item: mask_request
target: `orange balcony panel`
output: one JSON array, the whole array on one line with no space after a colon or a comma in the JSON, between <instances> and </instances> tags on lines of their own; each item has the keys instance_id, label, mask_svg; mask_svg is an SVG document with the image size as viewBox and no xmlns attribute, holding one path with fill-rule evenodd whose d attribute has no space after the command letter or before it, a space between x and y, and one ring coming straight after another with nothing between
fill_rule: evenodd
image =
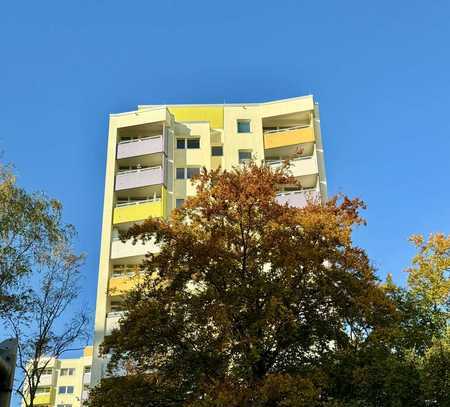
<instances>
[{"instance_id":1,"label":"orange balcony panel","mask_svg":"<svg viewBox=\"0 0 450 407\"><path fill-rule=\"evenodd\" d=\"M287 129L282 129L284 130L266 132L264 135L264 148L269 149L292 145L313 142L315 141L314 131L312 125L307 127L303 127Z\"/></svg>"}]
</instances>

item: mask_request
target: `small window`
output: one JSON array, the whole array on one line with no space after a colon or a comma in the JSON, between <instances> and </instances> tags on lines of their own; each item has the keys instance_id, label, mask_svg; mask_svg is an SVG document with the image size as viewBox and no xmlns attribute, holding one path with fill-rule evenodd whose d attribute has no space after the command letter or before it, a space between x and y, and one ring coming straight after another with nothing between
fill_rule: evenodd
<instances>
[{"instance_id":1,"label":"small window","mask_svg":"<svg viewBox=\"0 0 450 407\"><path fill-rule=\"evenodd\" d=\"M196 138L198 139L187 139L187 148L190 149L199 149L200 147L200 139Z\"/></svg>"},{"instance_id":2,"label":"small window","mask_svg":"<svg viewBox=\"0 0 450 407\"><path fill-rule=\"evenodd\" d=\"M72 394L74 391L74 386L67 386L67 394Z\"/></svg>"},{"instance_id":3,"label":"small window","mask_svg":"<svg viewBox=\"0 0 450 407\"><path fill-rule=\"evenodd\" d=\"M214 156L223 156L223 147L221 146L213 146L211 149L211 155Z\"/></svg>"},{"instance_id":4,"label":"small window","mask_svg":"<svg viewBox=\"0 0 450 407\"><path fill-rule=\"evenodd\" d=\"M184 179L185 177L185 168L176 168L176 179Z\"/></svg>"},{"instance_id":5,"label":"small window","mask_svg":"<svg viewBox=\"0 0 450 407\"><path fill-rule=\"evenodd\" d=\"M251 160L251 151L239 151L239 163L244 163L250 160Z\"/></svg>"},{"instance_id":6,"label":"small window","mask_svg":"<svg viewBox=\"0 0 450 407\"><path fill-rule=\"evenodd\" d=\"M66 386L60 386L58 389L58 393L61 394L66 394Z\"/></svg>"},{"instance_id":7,"label":"small window","mask_svg":"<svg viewBox=\"0 0 450 407\"><path fill-rule=\"evenodd\" d=\"M68 369L66 368L62 368L60 372L60 376L66 376L68 373Z\"/></svg>"},{"instance_id":8,"label":"small window","mask_svg":"<svg viewBox=\"0 0 450 407\"><path fill-rule=\"evenodd\" d=\"M84 369L84 373L90 373L91 371L91 366L85 366Z\"/></svg>"},{"instance_id":9,"label":"small window","mask_svg":"<svg viewBox=\"0 0 450 407\"><path fill-rule=\"evenodd\" d=\"M176 142L177 147L175 148L180 149L185 149L186 147L185 139L177 139Z\"/></svg>"},{"instance_id":10,"label":"small window","mask_svg":"<svg viewBox=\"0 0 450 407\"><path fill-rule=\"evenodd\" d=\"M196 167L198 168L187 168L187 178L190 179L200 174L200 168Z\"/></svg>"},{"instance_id":11,"label":"small window","mask_svg":"<svg viewBox=\"0 0 450 407\"><path fill-rule=\"evenodd\" d=\"M183 205L185 200L183 199L176 199L176 208L181 208Z\"/></svg>"},{"instance_id":12,"label":"small window","mask_svg":"<svg viewBox=\"0 0 450 407\"><path fill-rule=\"evenodd\" d=\"M74 375L75 369L73 368L69 368L68 371L68 375L70 376Z\"/></svg>"},{"instance_id":13,"label":"small window","mask_svg":"<svg viewBox=\"0 0 450 407\"><path fill-rule=\"evenodd\" d=\"M251 121L249 120L237 120L237 132L240 133L250 133L251 131Z\"/></svg>"}]
</instances>

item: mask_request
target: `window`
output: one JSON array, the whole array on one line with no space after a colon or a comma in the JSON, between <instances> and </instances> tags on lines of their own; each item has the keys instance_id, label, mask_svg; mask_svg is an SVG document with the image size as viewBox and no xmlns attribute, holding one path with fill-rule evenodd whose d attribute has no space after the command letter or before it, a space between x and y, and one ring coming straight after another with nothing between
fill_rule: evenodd
<instances>
[{"instance_id":1,"label":"window","mask_svg":"<svg viewBox=\"0 0 450 407\"><path fill-rule=\"evenodd\" d=\"M62 368L60 372L60 376L67 376L65 375L73 376L75 371L75 369L73 368Z\"/></svg>"},{"instance_id":2,"label":"window","mask_svg":"<svg viewBox=\"0 0 450 407\"><path fill-rule=\"evenodd\" d=\"M251 131L251 121L249 120L237 120L237 132L240 133L250 133Z\"/></svg>"},{"instance_id":3,"label":"window","mask_svg":"<svg viewBox=\"0 0 450 407\"><path fill-rule=\"evenodd\" d=\"M90 373L91 371L91 366L85 366L84 369L84 373Z\"/></svg>"},{"instance_id":4,"label":"window","mask_svg":"<svg viewBox=\"0 0 450 407\"><path fill-rule=\"evenodd\" d=\"M50 387L37 387L36 390L36 394L50 393Z\"/></svg>"},{"instance_id":5,"label":"window","mask_svg":"<svg viewBox=\"0 0 450 407\"><path fill-rule=\"evenodd\" d=\"M187 139L187 148L190 149L199 149L200 147L200 139Z\"/></svg>"},{"instance_id":6,"label":"window","mask_svg":"<svg viewBox=\"0 0 450 407\"><path fill-rule=\"evenodd\" d=\"M198 167L191 167L187 168L177 168L176 171L176 179L181 180L186 178L189 179L193 178L195 176L200 174L200 168Z\"/></svg>"},{"instance_id":7,"label":"window","mask_svg":"<svg viewBox=\"0 0 450 407\"><path fill-rule=\"evenodd\" d=\"M65 394L66 392L66 386L60 386L58 389L58 393L61 394Z\"/></svg>"},{"instance_id":8,"label":"window","mask_svg":"<svg viewBox=\"0 0 450 407\"><path fill-rule=\"evenodd\" d=\"M41 370L41 374L44 375L52 375L52 368L45 368Z\"/></svg>"},{"instance_id":9,"label":"window","mask_svg":"<svg viewBox=\"0 0 450 407\"><path fill-rule=\"evenodd\" d=\"M182 206L184 203L184 199L176 199L176 208L178 208L182 207Z\"/></svg>"},{"instance_id":10,"label":"window","mask_svg":"<svg viewBox=\"0 0 450 407\"><path fill-rule=\"evenodd\" d=\"M211 155L214 156L223 156L223 147L221 146L213 146L211 149Z\"/></svg>"},{"instance_id":11,"label":"window","mask_svg":"<svg viewBox=\"0 0 450 407\"><path fill-rule=\"evenodd\" d=\"M181 138L176 140L177 144L177 149L199 149L200 147L200 138L191 138L181 139Z\"/></svg>"},{"instance_id":12,"label":"window","mask_svg":"<svg viewBox=\"0 0 450 407\"><path fill-rule=\"evenodd\" d=\"M185 149L186 147L185 139L177 139L176 142L177 149Z\"/></svg>"},{"instance_id":13,"label":"window","mask_svg":"<svg viewBox=\"0 0 450 407\"><path fill-rule=\"evenodd\" d=\"M57 407L72 407L72 404L57 404Z\"/></svg>"},{"instance_id":14,"label":"window","mask_svg":"<svg viewBox=\"0 0 450 407\"><path fill-rule=\"evenodd\" d=\"M240 150L239 153L239 163L244 163L250 160L251 160L251 151L244 151Z\"/></svg>"},{"instance_id":15,"label":"window","mask_svg":"<svg viewBox=\"0 0 450 407\"><path fill-rule=\"evenodd\" d=\"M200 168L196 167L197 168L187 168L187 178L190 179L194 177L195 176L200 174Z\"/></svg>"},{"instance_id":16,"label":"window","mask_svg":"<svg viewBox=\"0 0 450 407\"><path fill-rule=\"evenodd\" d=\"M72 394L74 391L74 386L67 386L67 392L68 394Z\"/></svg>"},{"instance_id":17,"label":"window","mask_svg":"<svg viewBox=\"0 0 450 407\"><path fill-rule=\"evenodd\" d=\"M185 168L176 168L176 179L184 179L185 177Z\"/></svg>"}]
</instances>

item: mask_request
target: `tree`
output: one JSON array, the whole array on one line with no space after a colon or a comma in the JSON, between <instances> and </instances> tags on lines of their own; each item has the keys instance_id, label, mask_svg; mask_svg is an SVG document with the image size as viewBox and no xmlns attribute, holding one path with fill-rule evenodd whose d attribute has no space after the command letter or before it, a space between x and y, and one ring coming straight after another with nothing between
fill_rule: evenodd
<instances>
[{"instance_id":1,"label":"tree","mask_svg":"<svg viewBox=\"0 0 450 407\"><path fill-rule=\"evenodd\" d=\"M159 254L148 254L143 264L144 280L126 298L127 315L120 321L120 327L104 340L103 352L111 355L110 374L125 374L129 377L109 377L91 392L90 407L110 405L123 384L131 385L134 392L124 391L120 402L134 406L310 406L337 406L332 393L332 367L337 355L353 354L366 347L396 320L395 306L377 280L366 253L352 242L353 228L364 223L359 213L364 206L359 199L335 198L322 204L313 202L301 209L278 204L275 193L280 185L296 183L283 169L274 171L251 163L247 167L226 171L202 172L197 181L197 195L187 200L184 207L173 212L169 220L149 219L142 224L133 226L122 238L146 241L154 238L161 248Z\"/></svg>"},{"instance_id":2,"label":"tree","mask_svg":"<svg viewBox=\"0 0 450 407\"><path fill-rule=\"evenodd\" d=\"M41 193L29 193L16 185L16 181L10 167L0 165L0 322L5 312L13 308L18 308L22 299L26 296L26 288L21 283L24 277L31 274L34 264L39 263L42 257L51 250L52 246L58 242L66 240L73 232L73 226L62 223L62 205L57 201L49 198Z\"/></svg>"},{"instance_id":3,"label":"tree","mask_svg":"<svg viewBox=\"0 0 450 407\"><path fill-rule=\"evenodd\" d=\"M86 311L74 312L70 309L80 292L79 280L80 274L80 269L84 256L73 254L71 249L64 243L53 248L53 252L45 254L45 259L40 259L45 268L39 272L39 283L35 289L31 289L27 297L25 306L8 314L6 318L9 326L18 342L17 366L23 377L16 386L16 390L22 399L26 407L33 407L37 388L40 382L43 371L54 358L58 359L76 343L88 338L88 327L89 319ZM72 314L71 319L66 316L70 310ZM68 321L63 323L63 319Z\"/></svg>"}]
</instances>

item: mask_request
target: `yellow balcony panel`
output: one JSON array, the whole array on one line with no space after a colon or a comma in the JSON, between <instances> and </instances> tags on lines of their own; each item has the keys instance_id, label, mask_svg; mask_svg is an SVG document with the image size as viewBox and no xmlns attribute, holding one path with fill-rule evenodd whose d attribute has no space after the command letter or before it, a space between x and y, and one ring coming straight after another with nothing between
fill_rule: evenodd
<instances>
[{"instance_id":1,"label":"yellow balcony panel","mask_svg":"<svg viewBox=\"0 0 450 407\"><path fill-rule=\"evenodd\" d=\"M275 130L264 133L264 148L269 149L292 145L313 142L315 141L315 137L313 127L309 126L301 126L287 129Z\"/></svg>"},{"instance_id":2,"label":"yellow balcony panel","mask_svg":"<svg viewBox=\"0 0 450 407\"><path fill-rule=\"evenodd\" d=\"M142 276L138 274L134 274L132 275L127 275L119 277L114 277L110 278L109 283L109 294L113 296L116 295L120 295L129 291L133 288L142 280Z\"/></svg>"},{"instance_id":3,"label":"yellow balcony panel","mask_svg":"<svg viewBox=\"0 0 450 407\"><path fill-rule=\"evenodd\" d=\"M34 405L53 405L55 398L55 389L51 389L50 393L39 394L35 396L34 403Z\"/></svg>"},{"instance_id":4,"label":"yellow balcony panel","mask_svg":"<svg viewBox=\"0 0 450 407\"><path fill-rule=\"evenodd\" d=\"M162 217L164 214L163 207L163 203L161 199L160 200L147 202L138 203L117 207L114 210L113 223L116 224L127 222L135 222L141 220L147 219L149 217Z\"/></svg>"}]
</instances>

